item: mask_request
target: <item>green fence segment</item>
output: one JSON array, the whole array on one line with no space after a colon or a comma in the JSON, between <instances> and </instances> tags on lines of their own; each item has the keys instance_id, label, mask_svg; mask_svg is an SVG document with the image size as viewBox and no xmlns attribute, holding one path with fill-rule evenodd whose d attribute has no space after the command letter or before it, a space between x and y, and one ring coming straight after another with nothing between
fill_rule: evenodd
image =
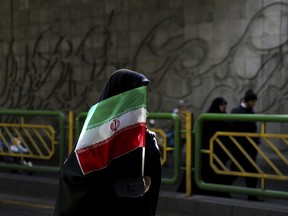
<instances>
[{"instance_id":1,"label":"green fence segment","mask_svg":"<svg viewBox=\"0 0 288 216\"><path fill-rule=\"evenodd\" d=\"M201 143L202 125L204 121L247 121L267 123L265 122L288 123L288 115L274 115L244 114L206 114L206 113L199 116L196 120L194 129L191 133L195 139L195 148L193 153L195 160L194 167L190 170L195 174L194 178L197 185L202 189L216 191L232 193L237 193L286 199L288 198L288 192L255 188L251 188L229 185L219 185L203 182L201 175L201 159L203 152L201 148ZM63 162L67 156L67 152L64 151L67 147L65 136L65 132L67 125L65 125L66 117L62 112L50 111L11 110L0 110L0 115L5 115L21 117L31 117L35 116L56 118L59 123L57 126L57 131L59 143L58 147L59 153L59 163L55 166L34 166L30 167L16 164L0 163L0 168L20 170L31 172L58 173ZM148 119L161 119L171 121L173 122L174 130L173 164L173 173L171 178L162 177L162 183L166 185L175 185L179 183L181 171L181 148L180 144L181 126L181 119L177 114L169 113L149 113ZM87 114L87 112L82 112L75 119L74 138L77 140L80 133ZM265 140L269 136L273 137L280 134L265 134L263 130L260 134L253 135L262 137ZM261 177L261 181L272 176L261 173L256 175ZM235 133L231 132L230 137L237 136ZM242 178L245 174L247 177L247 173L243 173ZM217 134L214 137L215 140L217 138ZM224 134L218 132L221 136ZM6 125L6 123L2 123L2 125Z\"/></svg>"},{"instance_id":2,"label":"green fence segment","mask_svg":"<svg viewBox=\"0 0 288 216\"><path fill-rule=\"evenodd\" d=\"M59 135L59 143L58 147L59 155L59 162L57 166L52 166L34 165L31 167L10 163L0 163L0 168L9 169L24 170L37 172L54 173L58 173L63 162L66 157L66 155L64 151L65 147L65 121L66 117L64 113L56 111L52 111L30 110L18 110L0 109L0 115L3 116L6 115L10 117L12 116L20 118L28 118L30 119L37 116L38 117L51 117L56 118L59 122L57 131ZM0 123L0 127L8 127L10 123L11 125L15 125L15 123L12 123L6 122L1 124ZM24 125L26 126L30 124L26 122L25 124L23 123L18 123L18 128ZM29 158L23 153L18 155L20 156L18 157L25 157ZM6 155L8 154L4 153L2 154L8 156ZM37 125L34 122L33 125ZM35 126L31 126L32 129ZM14 154L13 154L13 156L18 156ZM2 116L2 121L3 121L3 117Z\"/></svg>"},{"instance_id":3,"label":"green fence segment","mask_svg":"<svg viewBox=\"0 0 288 216\"><path fill-rule=\"evenodd\" d=\"M148 118L155 119L161 119L172 120L174 125L174 148L173 152L174 160L174 168L173 166L174 173L173 171L174 176L171 178L162 178L162 183L168 185L173 185L177 184L180 178L181 168L181 163L180 165L181 157L180 137L181 129L181 121L180 117L176 114L172 113L149 113L149 114Z\"/></svg>"},{"instance_id":4,"label":"green fence segment","mask_svg":"<svg viewBox=\"0 0 288 216\"><path fill-rule=\"evenodd\" d=\"M0 168L12 170L24 171L29 172L35 172L51 174L58 174L60 171L60 166L52 166L34 165L30 167L25 165L11 164L1 162L0 164Z\"/></svg>"},{"instance_id":5,"label":"green fence segment","mask_svg":"<svg viewBox=\"0 0 288 216\"><path fill-rule=\"evenodd\" d=\"M74 135L75 140L78 140L78 138L81 132L82 127L87 116L88 112L83 112L79 114L78 114L75 119L75 137Z\"/></svg>"},{"instance_id":6,"label":"green fence segment","mask_svg":"<svg viewBox=\"0 0 288 216\"><path fill-rule=\"evenodd\" d=\"M277 115L243 114L205 114L200 115L197 119L194 127L195 131L195 165L194 170L195 176L194 176L196 184L202 189L222 192L235 193L239 193L252 195L259 196L264 196L278 198L288 198L288 192L279 191L255 188L249 188L237 186L227 185L221 185L210 183L206 183L202 181L201 174L201 155L202 129L202 125L204 121L240 121L261 122L265 123L269 122L282 123L288 122L288 115ZM262 173L263 178L268 178L269 176ZM264 135L260 133L259 136ZM268 136L268 134L264 136Z\"/></svg>"}]
</instances>

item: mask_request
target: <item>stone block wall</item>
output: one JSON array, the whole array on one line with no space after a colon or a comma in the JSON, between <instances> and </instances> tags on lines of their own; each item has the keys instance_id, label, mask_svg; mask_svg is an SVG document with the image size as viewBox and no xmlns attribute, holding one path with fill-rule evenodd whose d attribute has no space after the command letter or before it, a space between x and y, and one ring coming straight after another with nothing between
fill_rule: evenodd
<instances>
[{"instance_id":1,"label":"stone block wall","mask_svg":"<svg viewBox=\"0 0 288 216\"><path fill-rule=\"evenodd\" d=\"M190 109L196 116L206 111L215 96L224 96L228 102L227 113L239 103L246 90L251 88L260 96L254 111L261 113L286 114L288 110L287 103L288 90L287 83L287 20L288 1L252 0L136 0L0 0L0 59L1 94L0 101L2 108L41 109L81 112L86 111L95 103L105 82L113 71L119 68L128 68L145 74L151 81L148 97L148 109L152 112L169 112L176 106L179 99L187 100Z\"/></svg>"}]
</instances>

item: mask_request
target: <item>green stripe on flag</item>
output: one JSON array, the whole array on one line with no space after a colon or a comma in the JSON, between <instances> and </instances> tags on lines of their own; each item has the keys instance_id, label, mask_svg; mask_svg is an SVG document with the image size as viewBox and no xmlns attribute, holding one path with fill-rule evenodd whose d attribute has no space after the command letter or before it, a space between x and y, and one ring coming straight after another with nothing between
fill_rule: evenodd
<instances>
[{"instance_id":1,"label":"green stripe on flag","mask_svg":"<svg viewBox=\"0 0 288 216\"><path fill-rule=\"evenodd\" d=\"M143 87L136 88L125 92L114 96L100 102L94 105L91 109L95 111L90 112L91 110L89 112L87 118L91 118L87 127L87 129L90 129L98 126L116 117L123 115L123 114L132 110L137 109L141 107L145 107L146 109L146 97L147 87L145 86L141 86ZM91 115L93 116L88 116Z\"/></svg>"}]
</instances>

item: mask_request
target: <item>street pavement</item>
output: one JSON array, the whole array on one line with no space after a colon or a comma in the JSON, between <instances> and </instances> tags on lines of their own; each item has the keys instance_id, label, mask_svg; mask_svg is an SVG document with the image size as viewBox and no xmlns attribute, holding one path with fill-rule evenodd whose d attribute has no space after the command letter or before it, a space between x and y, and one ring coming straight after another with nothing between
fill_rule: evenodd
<instances>
[{"instance_id":1,"label":"street pavement","mask_svg":"<svg viewBox=\"0 0 288 216\"><path fill-rule=\"evenodd\" d=\"M50 200L37 198L33 198L25 196L13 195L7 194L3 193L5 194L0 194L0 216L53 216L54 206L55 202L54 200Z\"/></svg>"},{"instance_id":2,"label":"street pavement","mask_svg":"<svg viewBox=\"0 0 288 216\"><path fill-rule=\"evenodd\" d=\"M194 195L190 197L186 197L183 193L176 193L177 185L162 185L160 195L157 216L178 216L182 215L205 216L212 214L211 209L219 209L219 214L214 214L212 215L231 216L241 215L250 216L266 215L281 216L288 216L288 200L273 199L265 198L264 202L251 202L247 201L246 196L237 194L233 195L231 199L227 198L211 197L198 195ZM55 202L56 186L58 181L56 175L52 178L44 176L32 176L3 173L1 171L0 182L0 216L53 216ZM164 170L163 176L171 176L173 173L173 169L170 162L163 168ZM283 184L273 182L272 186L278 189L282 188L284 192L288 187L287 182L282 182ZM238 181L235 183L241 185L245 182ZM29 195L22 194L25 192L30 192ZM20 195L20 187L23 193ZM13 193L9 193L10 188ZM48 197L44 198L45 193Z\"/></svg>"}]
</instances>

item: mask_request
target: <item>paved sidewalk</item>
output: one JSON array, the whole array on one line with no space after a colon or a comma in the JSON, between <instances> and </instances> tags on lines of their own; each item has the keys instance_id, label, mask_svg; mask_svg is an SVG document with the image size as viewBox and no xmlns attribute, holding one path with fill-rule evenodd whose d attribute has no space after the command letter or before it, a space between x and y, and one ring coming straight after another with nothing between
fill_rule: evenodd
<instances>
[{"instance_id":1,"label":"paved sidewalk","mask_svg":"<svg viewBox=\"0 0 288 216\"><path fill-rule=\"evenodd\" d=\"M238 198L224 198L195 195L187 197L185 194L172 191L164 190L167 187L163 187L160 193L157 216L230 216L288 216L288 200L268 200L264 202L253 202ZM46 216L52 216L57 192L58 178L55 177L21 175L17 174L1 173L0 178L0 216L37 216L41 215Z\"/></svg>"},{"instance_id":2,"label":"paved sidewalk","mask_svg":"<svg viewBox=\"0 0 288 216\"><path fill-rule=\"evenodd\" d=\"M54 206L55 202L54 200L44 199L32 197L18 195L14 195L6 193L0 193L0 216L49 216L53 216Z\"/></svg>"},{"instance_id":3,"label":"paved sidewalk","mask_svg":"<svg viewBox=\"0 0 288 216\"><path fill-rule=\"evenodd\" d=\"M278 202L253 202L242 199L232 198L224 198L207 196L197 195L192 196L188 197L181 193L172 192L168 191L161 191L160 196L158 208L158 215L169 216L224 216L288 216L288 208L287 201L282 203Z\"/></svg>"}]
</instances>

